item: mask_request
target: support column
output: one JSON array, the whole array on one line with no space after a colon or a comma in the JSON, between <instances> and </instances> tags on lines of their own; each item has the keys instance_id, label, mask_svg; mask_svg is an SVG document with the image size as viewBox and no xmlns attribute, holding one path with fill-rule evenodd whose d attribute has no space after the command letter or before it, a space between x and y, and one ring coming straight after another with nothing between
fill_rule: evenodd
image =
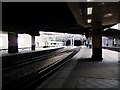
<instances>
[{"instance_id":1,"label":"support column","mask_svg":"<svg viewBox=\"0 0 120 90\"><path fill-rule=\"evenodd\" d=\"M73 47L74 45L74 35L73 37Z\"/></svg>"},{"instance_id":2,"label":"support column","mask_svg":"<svg viewBox=\"0 0 120 90\"><path fill-rule=\"evenodd\" d=\"M13 32L9 32L8 35L8 53L17 53L18 51L18 35L17 34Z\"/></svg>"},{"instance_id":3,"label":"support column","mask_svg":"<svg viewBox=\"0 0 120 90\"><path fill-rule=\"evenodd\" d=\"M71 43L71 47L72 45L72 41L73 41L71 37L71 42L70 40Z\"/></svg>"},{"instance_id":4,"label":"support column","mask_svg":"<svg viewBox=\"0 0 120 90\"><path fill-rule=\"evenodd\" d=\"M31 36L32 43L31 50L35 50L35 36Z\"/></svg>"},{"instance_id":5,"label":"support column","mask_svg":"<svg viewBox=\"0 0 120 90\"><path fill-rule=\"evenodd\" d=\"M92 33L93 36L92 37L93 51L92 59L96 61L102 61L103 57L102 59L102 23L100 22L96 22L92 23L93 30Z\"/></svg>"},{"instance_id":6,"label":"support column","mask_svg":"<svg viewBox=\"0 0 120 90\"><path fill-rule=\"evenodd\" d=\"M114 37L112 40L112 47L114 47Z\"/></svg>"}]
</instances>

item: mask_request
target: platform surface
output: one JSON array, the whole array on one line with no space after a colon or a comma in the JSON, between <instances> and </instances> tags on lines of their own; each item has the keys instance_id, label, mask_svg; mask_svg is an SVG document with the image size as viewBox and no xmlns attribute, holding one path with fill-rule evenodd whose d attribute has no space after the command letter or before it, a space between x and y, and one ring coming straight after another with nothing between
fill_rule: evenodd
<instances>
[{"instance_id":1,"label":"platform surface","mask_svg":"<svg viewBox=\"0 0 120 90\"><path fill-rule=\"evenodd\" d=\"M12 53L4 52L0 52L0 56L4 56L17 55L17 54L20 55L18 54L31 53L39 51L42 51L49 50L63 48L61 47L49 47L47 48L36 48L36 50L21 50L17 53Z\"/></svg>"},{"instance_id":2,"label":"platform surface","mask_svg":"<svg viewBox=\"0 0 120 90\"><path fill-rule=\"evenodd\" d=\"M36 90L40 89L41 88L118 88L118 61L119 57L118 56L118 52L109 50L103 49L103 61L101 62L86 61L91 57L92 53L92 49L88 49L87 47L82 46L81 50L67 63L61 68L51 76L43 83L36 88Z\"/></svg>"}]
</instances>

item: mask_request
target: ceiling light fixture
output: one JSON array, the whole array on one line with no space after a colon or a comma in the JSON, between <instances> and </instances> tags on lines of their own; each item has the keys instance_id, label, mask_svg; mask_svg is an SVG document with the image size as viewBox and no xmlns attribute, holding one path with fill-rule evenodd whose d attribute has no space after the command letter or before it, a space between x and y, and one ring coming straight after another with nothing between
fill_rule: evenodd
<instances>
[{"instance_id":1,"label":"ceiling light fixture","mask_svg":"<svg viewBox=\"0 0 120 90\"><path fill-rule=\"evenodd\" d=\"M92 14L92 10L93 8L92 7L88 7L87 9L87 13L88 15Z\"/></svg>"},{"instance_id":2,"label":"ceiling light fixture","mask_svg":"<svg viewBox=\"0 0 120 90\"><path fill-rule=\"evenodd\" d=\"M112 15L112 13L107 13L109 14L105 14L104 17L111 17Z\"/></svg>"},{"instance_id":3,"label":"ceiling light fixture","mask_svg":"<svg viewBox=\"0 0 120 90\"><path fill-rule=\"evenodd\" d=\"M80 8L80 13L82 16L82 12Z\"/></svg>"},{"instance_id":4,"label":"ceiling light fixture","mask_svg":"<svg viewBox=\"0 0 120 90\"><path fill-rule=\"evenodd\" d=\"M87 0L87 2L93 2L95 0Z\"/></svg>"},{"instance_id":5,"label":"ceiling light fixture","mask_svg":"<svg viewBox=\"0 0 120 90\"><path fill-rule=\"evenodd\" d=\"M106 3L103 3L105 2L101 3L103 5Z\"/></svg>"},{"instance_id":6,"label":"ceiling light fixture","mask_svg":"<svg viewBox=\"0 0 120 90\"><path fill-rule=\"evenodd\" d=\"M89 19L88 18L87 23L91 23L91 19Z\"/></svg>"}]
</instances>

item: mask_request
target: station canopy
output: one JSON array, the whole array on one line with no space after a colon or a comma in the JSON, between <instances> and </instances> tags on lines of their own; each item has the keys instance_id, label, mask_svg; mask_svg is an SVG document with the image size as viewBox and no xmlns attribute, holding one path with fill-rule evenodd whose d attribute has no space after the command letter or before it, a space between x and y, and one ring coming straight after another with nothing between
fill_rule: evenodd
<instances>
[{"instance_id":1,"label":"station canopy","mask_svg":"<svg viewBox=\"0 0 120 90\"><path fill-rule=\"evenodd\" d=\"M113 29L120 30L120 23L119 23L115 25L109 28Z\"/></svg>"}]
</instances>

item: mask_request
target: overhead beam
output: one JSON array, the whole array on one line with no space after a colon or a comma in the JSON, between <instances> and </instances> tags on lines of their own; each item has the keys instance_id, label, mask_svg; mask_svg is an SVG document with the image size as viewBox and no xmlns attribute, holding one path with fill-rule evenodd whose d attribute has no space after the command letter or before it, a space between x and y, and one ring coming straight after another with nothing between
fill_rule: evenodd
<instances>
[{"instance_id":1,"label":"overhead beam","mask_svg":"<svg viewBox=\"0 0 120 90\"><path fill-rule=\"evenodd\" d=\"M76 20L79 25L84 26L84 23L82 19L82 13L80 9L79 4L78 2L70 3L72 2L67 2L68 5L70 9Z\"/></svg>"}]
</instances>

